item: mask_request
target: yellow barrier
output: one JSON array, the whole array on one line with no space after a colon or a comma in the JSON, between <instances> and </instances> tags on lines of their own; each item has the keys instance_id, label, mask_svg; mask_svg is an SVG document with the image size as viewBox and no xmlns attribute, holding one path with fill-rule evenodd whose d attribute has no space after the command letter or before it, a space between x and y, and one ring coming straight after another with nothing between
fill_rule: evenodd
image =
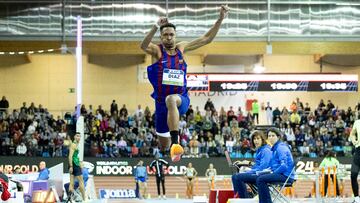
<instances>
[{"instance_id":1,"label":"yellow barrier","mask_svg":"<svg viewBox=\"0 0 360 203\"><path fill-rule=\"evenodd\" d=\"M327 190L327 194L330 194L331 178L331 169L333 172L333 179L334 177L333 186L333 193L332 193L335 198L338 195L336 191L336 187L337 183L336 176L337 170L336 166L333 167L328 167L327 170L327 183L328 181ZM325 195L325 168L321 168L321 180L320 188L321 196L324 197Z\"/></svg>"}]
</instances>

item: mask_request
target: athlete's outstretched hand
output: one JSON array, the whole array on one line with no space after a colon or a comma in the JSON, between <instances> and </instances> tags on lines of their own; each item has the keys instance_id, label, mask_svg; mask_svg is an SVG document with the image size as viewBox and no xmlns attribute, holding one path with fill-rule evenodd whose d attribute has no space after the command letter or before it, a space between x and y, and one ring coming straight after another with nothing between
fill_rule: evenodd
<instances>
[{"instance_id":1,"label":"athlete's outstretched hand","mask_svg":"<svg viewBox=\"0 0 360 203\"><path fill-rule=\"evenodd\" d=\"M164 17L160 17L157 23L157 24L159 27L163 25L168 23L168 18Z\"/></svg>"},{"instance_id":2,"label":"athlete's outstretched hand","mask_svg":"<svg viewBox=\"0 0 360 203\"><path fill-rule=\"evenodd\" d=\"M227 5L222 5L220 9L220 14L219 18L222 19L223 19L227 16L229 9Z\"/></svg>"}]
</instances>

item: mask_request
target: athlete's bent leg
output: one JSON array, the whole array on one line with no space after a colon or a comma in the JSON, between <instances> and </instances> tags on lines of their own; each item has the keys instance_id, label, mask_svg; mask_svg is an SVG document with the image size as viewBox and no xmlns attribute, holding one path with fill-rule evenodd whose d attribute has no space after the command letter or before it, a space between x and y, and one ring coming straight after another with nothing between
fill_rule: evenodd
<instances>
[{"instance_id":1,"label":"athlete's bent leg","mask_svg":"<svg viewBox=\"0 0 360 203\"><path fill-rule=\"evenodd\" d=\"M171 95L167 96L165 101L168 112L167 117L167 123L169 128L171 139L171 144L170 155L172 159L172 161L176 162L180 160L181 156L183 153L183 148L178 144L179 134L179 111L178 107L181 105L182 101L179 95Z\"/></svg>"},{"instance_id":2,"label":"athlete's bent leg","mask_svg":"<svg viewBox=\"0 0 360 203\"><path fill-rule=\"evenodd\" d=\"M155 124L156 132L159 138L160 149L162 153L166 152L166 150L170 148L171 141L170 136L169 130L168 126L166 122L168 113L165 103L156 103L155 120Z\"/></svg>"},{"instance_id":3,"label":"athlete's bent leg","mask_svg":"<svg viewBox=\"0 0 360 203\"><path fill-rule=\"evenodd\" d=\"M181 98L177 95L170 95L166 97L166 105L168 112L167 119L167 123L170 131L172 144L176 144L178 143L178 139L175 139L175 136L174 137L171 133L174 131L177 131L177 134L178 134L179 126L179 112L178 108L181 104ZM178 138L178 135L176 137L177 138Z\"/></svg>"}]
</instances>

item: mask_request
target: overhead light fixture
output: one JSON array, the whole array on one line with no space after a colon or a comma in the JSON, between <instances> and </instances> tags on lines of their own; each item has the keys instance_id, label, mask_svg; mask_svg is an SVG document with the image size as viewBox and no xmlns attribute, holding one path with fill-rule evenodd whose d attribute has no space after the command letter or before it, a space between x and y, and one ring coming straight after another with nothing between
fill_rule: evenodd
<instances>
[{"instance_id":1,"label":"overhead light fixture","mask_svg":"<svg viewBox=\"0 0 360 203\"><path fill-rule=\"evenodd\" d=\"M267 69L265 67L259 64L255 64L253 70L254 73L262 73Z\"/></svg>"},{"instance_id":2,"label":"overhead light fixture","mask_svg":"<svg viewBox=\"0 0 360 203\"><path fill-rule=\"evenodd\" d=\"M260 55L259 60L259 62L255 64L254 65L253 72L256 73L263 73L266 69L264 65L264 56L262 55Z\"/></svg>"}]
</instances>

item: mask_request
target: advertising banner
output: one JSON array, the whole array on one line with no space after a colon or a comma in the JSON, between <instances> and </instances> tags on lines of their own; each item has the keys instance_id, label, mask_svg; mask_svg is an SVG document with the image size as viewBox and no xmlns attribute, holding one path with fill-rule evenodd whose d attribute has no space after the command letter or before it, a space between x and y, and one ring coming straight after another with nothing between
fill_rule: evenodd
<instances>
[{"instance_id":1,"label":"advertising banner","mask_svg":"<svg viewBox=\"0 0 360 203\"><path fill-rule=\"evenodd\" d=\"M136 191L132 189L99 189L99 198L102 199L127 199L136 198Z\"/></svg>"},{"instance_id":2,"label":"advertising banner","mask_svg":"<svg viewBox=\"0 0 360 203\"><path fill-rule=\"evenodd\" d=\"M148 175L154 175L155 171L150 169L149 165L154 158L95 158L85 157L84 166L88 168L90 173L95 176L133 176L133 171L139 160L143 160L145 165L147 166ZM166 159L170 164L169 168L165 170L165 174L171 176L182 176L186 170L186 166L191 162L193 166L198 172L198 176L205 176L205 172L211 162L217 170L218 175L231 175L233 171L228 165L225 157L214 157L212 158L183 158L180 162L172 163L171 160ZM68 162L67 158L53 158L31 157L15 157L11 158L7 157L0 157L0 169L7 171L13 171L15 167L20 167L21 173L37 172L39 169L38 165L41 161L45 161L48 168L56 165L61 162L64 163L64 172L68 173ZM322 162L323 158L302 158L296 162L296 173L313 173L314 168ZM352 159L351 157L337 157L342 166L343 170L350 170ZM234 158L233 162L237 160Z\"/></svg>"}]
</instances>

